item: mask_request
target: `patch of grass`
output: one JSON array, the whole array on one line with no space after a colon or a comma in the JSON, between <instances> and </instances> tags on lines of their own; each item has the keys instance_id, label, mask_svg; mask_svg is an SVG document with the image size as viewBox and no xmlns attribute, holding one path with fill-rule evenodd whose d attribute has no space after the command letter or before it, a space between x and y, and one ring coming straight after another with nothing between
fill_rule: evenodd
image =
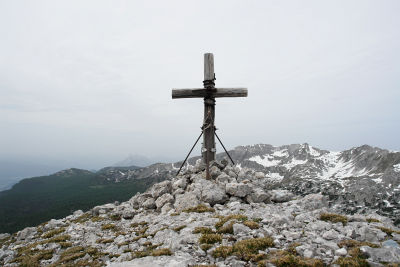
<instances>
[{"instance_id":1,"label":"patch of grass","mask_svg":"<svg viewBox=\"0 0 400 267\"><path fill-rule=\"evenodd\" d=\"M234 215L222 216L217 216L218 219L219 217L219 222L217 222L215 226L217 230L223 226L224 224L230 220L235 220L233 219L243 222L248 220L247 216L239 214L232 214Z\"/></svg>"},{"instance_id":2,"label":"patch of grass","mask_svg":"<svg viewBox=\"0 0 400 267\"><path fill-rule=\"evenodd\" d=\"M178 232L187 226L185 225L181 225L183 226L179 226L172 229L176 232Z\"/></svg>"},{"instance_id":3,"label":"patch of grass","mask_svg":"<svg viewBox=\"0 0 400 267\"><path fill-rule=\"evenodd\" d=\"M118 246L119 247L127 245L129 245L129 242L127 241L125 241L117 244Z\"/></svg>"},{"instance_id":4,"label":"patch of grass","mask_svg":"<svg viewBox=\"0 0 400 267\"><path fill-rule=\"evenodd\" d=\"M140 258L149 256L151 254L147 251L137 251L133 252L133 257L136 258Z\"/></svg>"},{"instance_id":5,"label":"patch of grass","mask_svg":"<svg viewBox=\"0 0 400 267\"><path fill-rule=\"evenodd\" d=\"M231 255L232 255L233 251L233 247L231 246L219 246L212 252L212 256L215 258L226 258Z\"/></svg>"},{"instance_id":6,"label":"patch of grass","mask_svg":"<svg viewBox=\"0 0 400 267\"><path fill-rule=\"evenodd\" d=\"M139 235L144 235L148 229L150 227L147 226L145 226L136 231L136 235L141 236Z\"/></svg>"},{"instance_id":7,"label":"patch of grass","mask_svg":"<svg viewBox=\"0 0 400 267\"><path fill-rule=\"evenodd\" d=\"M233 226L234 222L230 222L230 223L224 226L221 226L220 229L219 227L217 231L218 233L227 234L232 234L234 233L233 228Z\"/></svg>"},{"instance_id":8,"label":"patch of grass","mask_svg":"<svg viewBox=\"0 0 400 267\"><path fill-rule=\"evenodd\" d=\"M99 216L93 216L91 219L92 222L98 222L104 220L104 218Z\"/></svg>"},{"instance_id":9,"label":"patch of grass","mask_svg":"<svg viewBox=\"0 0 400 267\"><path fill-rule=\"evenodd\" d=\"M40 265L40 261L45 260L51 259L53 256L53 250L33 250L27 249L22 252L17 254L18 257L14 258L14 262L18 262L20 264L17 266L30 267L39 267Z\"/></svg>"},{"instance_id":10,"label":"patch of grass","mask_svg":"<svg viewBox=\"0 0 400 267\"><path fill-rule=\"evenodd\" d=\"M244 221L243 224L251 229L258 229L260 227L258 223L254 221L248 220L246 221Z\"/></svg>"},{"instance_id":11,"label":"patch of grass","mask_svg":"<svg viewBox=\"0 0 400 267\"><path fill-rule=\"evenodd\" d=\"M73 261L86 255L86 253L85 248L81 246L76 246L78 247L72 247L68 249L61 253L59 261L61 263Z\"/></svg>"},{"instance_id":12,"label":"patch of grass","mask_svg":"<svg viewBox=\"0 0 400 267\"><path fill-rule=\"evenodd\" d=\"M379 223L380 221L380 220L373 218L368 218L365 220L369 223L375 222Z\"/></svg>"},{"instance_id":13,"label":"patch of grass","mask_svg":"<svg viewBox=\"0 0 400 267\"><path fill-rule=\"evenodd\" d=\"M70 235L66 234L64 235L62 235L56 236L48 240L47 239L47 243L57 243L64 242L70 239Z\"/></svg>"},{"instance_id":14,"label":"patch of grass","mask_svg":"<svg viewBox=\"0 0 400 267\"><path fill-rule=\"evenodd\" d=\"M207 206L203 204L200 204L194 207L188 208L182 211L185 212L189 213L192 212L200 213L209 212L215 212L215 209L208 207Z\"/></svg>"},{"instance_id":15,"label":"patch of grass","mask_svg":"<svg viewBox=\"0 0 400 267\"><path fill-rule=\"evenodd\" d=\"M203 244L201 246L200 244L200 248L204 251L207 251L212 247L214 246L211 244Z\"/></svg>"},{"instance_id":16,"label":"patch of grass","mask_svg":"<svg viewBox=\"0 0 400 267\"><path fill-rule=\"evenodd\" d=\"M91 216L89 213L85 213L83 214L77 218L71 221L73 223L83 223L89 220Z\"/></svg>"},{"instance_id":17,"label":"patch of grass","mask_svg":"<svg viewBox=\"0 0 400 267\"><path fill-rule=\"evenodd\" d=\"M104 230L110 230L114 231L117 230L117 226L114 224L109 223L107 224L102 225L101 229Z\"/></svg>"},{"instance_id":18,"label":"patch of grass","mask_svg":"<svg viewBox=\"0 0 400 267\"><path fill-rule=\"evenodd\" d=\"M199 243L202 244L208 244L221 243L222 241L222 235L218 234L202 234L202 235L199 239Z\"/></svg>"},{"instance_id":19,"label":"patch of grass","mask_svg":"<svg viewBox=\"0 0 400 267\"><path fill-rule=\"evenodd\" d=\"M268 258L268 262L272 263L273 264L277 267L324 267L325 265L322 260L318 259L305 258L298 256L296 256L287 251L280 250L275 252L271 253ZM267 266L265 261L261 263L257 266Z\"/></svg>"},{"instance_id":20,"label":"patch of grass","mask_svg":"<svg viewBox=\"0 0 400 267\"><path fill-rule=\"evenodd\" d=\"M301 244L297 242L293 242L295 243L291 243L286 250L288 252L293 255L297 255L296 247L300 246Z\"/></svg>"},{"instance_id":21,"label":"patch of grass","mask_svg":"<svg viewBox=\"0 0 400 267\"><path fill-rule=\"evenodd\" d=\"M96 242L96 243L103 244L111 243L115 240L111 239L107 239L101 238L100 240L99 238Z\"/></svg>"},{"instance_id":22,"label":"patch of grass","mask_svg":"<svg viewBox=\"0 0 400 267\"><path fill-rule=\"evenodd\" d=\"M162 256L164 255L171 256L172 254L171 250L168 248L163 248L161 249L150 250L140 251L135 251L133 254L134 257L136 258L140 258L150 256Z\"/></svg>"},{"instance_id":23,"label":"patch of grass","mask_svg":"<svg viewBox=\"0 0 400 267\"><path fill-rule=\"evenodd\" d=\"M109 216L110 219L114 221L118 221L121 220L121 215L119 214L113 214Z\"/></svg>"},{"instance_id":24,"label":"patch of grass","mask_svg":"<svg viewBox=\"0 0 400 267\"><path fill-rule=\"evenodd\" d=\"M42 237L48 239L46 238L50 238L61 233L65 231L65 228L64 227L60 227L62 228L55 229L47 232L42 235Z\"/></svg>"},{"instance_id":25,"label":"patch of grass","mask_svg":"<svg viewBox=\"0 0 400 267\"><path fill-rule=\"evenodd\" d=\"M144 226L148 225L148 222L142 221L140 222L136 222L131 224L130 227L134 228L140 226Z\"/></svg>"},{"instance_id":26,"label":"patch of grass","mask_svg":"<svg viewBox=\"0 0 400 267\"><path fill-rule=\"evenodd\" d=\"M341 257L334 263L342 267L368 267L370 266L366 260L361 258L353 257Z\"/></svg>"},{"instance_id":27,"label":"patch of grass","mask_svg":"<svg viewBox=\"0 0 400 267\"><path fill-rule=\"evenodd\" d=\"M61 242L58 244L62 247L60 248L65 248L72 247L72 243L70 242Z\"/></svg>"},{"instance_id":28,"label":"patch of grass","mask_svg":"<svg viewBox=\"0 0 400 267\"><path fill-rule=\"evenodd\" d=\"M400 231L394 230L389 228L383 227L375 227L386 233L387 235L392 236L392 233L400 234Z\"/></svg>"},{"instance_id":29,"label":"patch of grass","mask_svg":"<svg viewBox=\"0 0 400 267\"><path fill-rule=\"evenodd\" d=\"M348 240L343 240L338 243L338 245L341 249L342 247L351 248L364 246L368 246L373 248L377 248L381 247L380 245L369 242L361 242L356 240L350 239Z\"/></svg>"},{"instance_id":30,"label":"patch of grass","mask_svg":"<svg viewBox=\"0 0 400 267\"><path fill-rule=\"evenodd\" d=\"M262 221L262 218L254 218L252 219L253 221L258 223Z\"/></svg>"},{"instance_id":31,"label":"patch of grass","mask_svg":"<svg viewBox=\"0 0 400 267\"><path fill-rule=\"evenodd\" d=\"M273 239L270 237L265 237L263 238L255 238L251 239L241 240L237 242L232 246L221 246L215 249L212 254L213 257L216 258L220 257L225 258L230 255L234 255L241 259L248 261L255 257L258 253L259 250L263 250L269 247L273 247Z\"/></svg>"},{"instance_id":32,"label":"patch of grass","mask_svg":"<svg viewBox=\"0 0 400 267\"><path fill-rule=\"evenodd\" d=\"M204 234L208 234L215 233L211 228L207 227L195 227L195 229L191 232L194 234L200 234L198 233Z\"/></svg>"},{"instance_id":33,"label":"patch of grass","mask_svg":"<svg viewBox=\"0 0 400 267\"><path fill-rule=\"evenodd\" d=\"M335 264L337 264L341 267L365 267L369 266L368 262L365 260L360 250L361 245L362 246L367 246L371 247L376 248L380 247L380 245L371 243L369 242L362 242L349 239L351 240L343 240L337 244L340 247L346 247L348 251L349 257L340 257L336 262L335 260Z\"/></svg>"},{"instance_id":34,"label":"patch of grass","mask_svg":"<svg viewBox=\"0 0 400 267\"><path fill-rule=\"evenodd\" d=\"M333 213L321 213L320 216L320 220L333 222L334 223L340 222L344 225L346 225L348 221L348 218L346 216Z\"/></svg>"},{"instance_id":35,"label":"patch of grass","mask_svg":"<svg viewBox=\"0 0 400 267\"><path fill-rule=\"evenodd\" d=\"M163 248L154 250L151 252L151 256L162 256L164 255L171 256L172 254L171 250L168 248Z\"/></svg>"},{"instance_id":36,"label":"patch of grass","mask_svg":"<svg viewBox=\"0 0 400 267\"><path fill-rule=\"evenodd\" d=\"M219 267L217 265L213 264L202 264L200 265L194 265L189 267Z\"/></svg>"},{"instance_id":37,"label":"patch of grass","mask_svg":"<svg viewBox=\"0 0 400 267\"><path fill-rule=\"evenodd\" d=\"M173 212L175 213L171 213L170 216L177 216L181 214L178 212Z\"/></svg>"}]
</instances>

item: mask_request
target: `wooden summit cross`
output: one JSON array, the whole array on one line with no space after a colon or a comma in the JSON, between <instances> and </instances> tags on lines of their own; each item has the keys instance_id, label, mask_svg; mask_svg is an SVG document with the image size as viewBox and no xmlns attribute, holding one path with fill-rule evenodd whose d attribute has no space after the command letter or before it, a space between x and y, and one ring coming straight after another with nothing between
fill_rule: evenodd
<instances>
[{"instance_id":1,"label":"wooden summit cross","mask_svg":"<svg viewBox=\"0 0 400 267\"><path fill-rule=\"evenodd\" d=\"M226 152L227 152L225 148L215 132L215 98L222 97L247 97L247 88L215 88L214 58L212 53L206 53L204 56L204 80L203 82L204 88L190 89L172 89L172 99L187 98L204 98L204 117L202 129L202 132L183 163L181 169L194 147L197 143L203 133L202 160L206 164L207 178L209 180L209 162L215 160L216 151L215 146L215 135L217 137Z\"/></svg>"}]
</instances>

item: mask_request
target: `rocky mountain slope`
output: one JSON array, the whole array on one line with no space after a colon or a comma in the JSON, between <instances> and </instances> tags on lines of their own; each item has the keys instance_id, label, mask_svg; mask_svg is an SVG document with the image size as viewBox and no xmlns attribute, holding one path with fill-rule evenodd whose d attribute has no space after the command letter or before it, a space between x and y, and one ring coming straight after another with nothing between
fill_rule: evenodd
<instances>
[{"instance_id":1,"label":"rocky mountain slope","mask_svg":"<svg viewBox=\"0 0 400 267\"><path fill-rule=\"evenodd\" d=\"M135 195L127 202L108 204L95 207L88 212L76 211L71 215L59 220L52 220L35 227L30 227L11 235L6 234L0 235L0 265L9 266L196 266L382 266L397 266L400 262L400 231L389 218L377 214L372 210L364 209L365 214L345 214L339 205L329 206L329 196L321 194L296 195L287 190L271 189L266 180L272 180L266 173L240 166L229 166L226 161L216 161L211 168L211 180L205 180L204 167L200 163L187 169L178 177L155 184L144 193Z\"/></svg>"},{"instance_id":2,"label":"rocky mountain slope","mask_svg":"<svg viewBox=\"0 0 400 267\"><path fill-rule=\"evenodd\" d=\"M328 196L330 206L337 206L347 213L353 213L373 209L380 214L393 218L396 225L400 224L400 153L386 150L365 145L340 152L333 152L316 148L304 143L276 147L271 145L262 144L250 146L239 146L229 152L238 168L247 167L263 173L262 182L270 189L286 189L298 195L304 195L312 193L321 193ZM171 164L155 164L148 167L135 170L112 168L106 173L109 180L122 181L126 179L138 179L150 177L161 179L172 179L176 173L182 162ZM199 157L192 157L183 169L192 169ZM224 152L217 155L219 161L227 156Z\"/></svg>"}]
</instances>

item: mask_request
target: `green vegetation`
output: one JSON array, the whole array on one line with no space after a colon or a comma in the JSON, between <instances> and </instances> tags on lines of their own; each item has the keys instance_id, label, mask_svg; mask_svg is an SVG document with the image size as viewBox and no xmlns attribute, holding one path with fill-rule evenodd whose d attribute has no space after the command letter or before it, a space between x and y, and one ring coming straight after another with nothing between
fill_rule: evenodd
<instances>
[{"instance_id":1,"label":"green vegetation","mask_svg":"<svg viewBox=\"0 0 400 267\"><path fill-rule=\"evenodd\" d=\"M369 223L375 222L379 223L380 221L380 220L373 218L368 218L365 220Z\"/></svg>"},{"instance_id":2,"label":"green vegetation","mask_svg":"<svg viewBox=\"0 0 400 267\"><path fill-rule=\"evenodd\" d=\"M62 228L55 229L47 232L42 235L43 238L50 238L65 231L65 228L61 227Z\"/></svg>"},{"instance_id":3,"label":"green vegetation","mask_svg":"<svg viewBox=\"0 0 400 267\"><path fill-rule=\"evenodd\" d=\"M400 231L394 230L389 228L383 227L376 227L379 229L384 232L389 236L392 236L392 233L400 234Z\"/></svg>"},{"instance_id":4,"label":"green vegetation","mask_svg":"<svg viewBox=\"0 0 400 267\"><path fill-rule=\"evenodd\" d=\"M197 234L199 233L204 234L210 234L215 232L210 228L206 227L196 227L193 231L192 233Z\"/></svg>"},{"instance_id":5,"label":"green vegetation","mask_svg":"<svg viewBox=\"0 0 400 267\"><path fill-rule=\"evenodd\" d=\"M106 224L102 225L101 229L104 230L111 230L115 231L117 228L117 226L113 224L109 223L110 224Z\"/></svg>"},{"instance_id":6,"label":"green vegetation","mask_svg":"<svg viewBox=\"0 0 400 267\"><path fill-rule=\"evenodd\" d=\"M367 261L364 258L361 252L360 251L360 247L363 246L367 246L371 247L376 248L380 247L380 245L368 242L362 242L349 239L351 240L344 240L338 243L339 248L340 247L345 247L348 251L349 257L340 257L335 263L339 265L341 267L368 267L369 265Z\"/></svg>"},{"instance_id":7,"label":"green vegetation","mask_svg":"<svg viewBox=\"0 0 400 267\"><path fill-rule=\"evenodd\" d=\"M194 212L199 213L210 212L214 212L216 211L212 208L210 208L203 204L199 204L198 206L193 207L183 210L183 212L188 212L186 213Z\"/></svg>"},{"instance_id":8,"label":"green vegetation","mask_svg":"<svg viewBox=\"0 0 400 267\"><path fill-rule=\"evenodd\" d=\"M0 192L0 233L6 232L11 233L15 232L29 226L34 226L54 218L62 218L79 209L84 210L89 210L95 206L116 201L126 201L137 192L143 192L154 183L161 181L163 178L133 179L117 183L109 182L104 172L93 173L88 171L76 169L71 169L70 171L46 176L24 179L12 187L12 189ZM84 222L88 216L84 214L73 222L79 223Z\"/></svg>"},{"instance_id":9,"label":"green vegetation","mask_svg":"<svg viewBox=\"0 0 400 267\"><path fill-rule=\"evenodd\" d=\"M322 260L318 259L304 258L300 256L293 254L288 251L284 250L279 250L268 255L268 261L269 262L273 264L278 267L324 267L325 265ZM258 265L259 267L264 266L268 266L264 264L267 262L267 261L261 261Z\"/></svg>"},{"instance_id":10,"label":"green vegetation","mask_svg":"<svg viewBox=\"0 0 400 267\"><path fill-rule=\"evenodd\" d=\"M263 238L255 238L251 239L241 240L237 242L232 246L222 246L218 247L213 251L212 256L216 258L220 257L225 258L231 255L234 255L241 259L248 261L253 259L257 254L259 250L263 250L269 247L273 247L273 239L270 237L265 237Z\"/></svg>"},{"instance_id":11,"label":"green vegetation","mask_svg":"<svg viewBox=\"0 0 400 267\"><path fill-rule=\"evenodd\" d=\"M232 214L234 215L222 216L217 216L218 219L219 217L219 222L217 222L215 226L217 230L221 228L224 224L230 220L237 220L243 222L248 220L247 216L239 214Z\"/></svg>"},{"instance_id":12,"label":"green vegetation","mask_svg":"<svg viewBox=\"0 0 400 267\"><path fill-rule=\"evenodd\" d=\"M181 232L179 231L186 227L186 225L181 225L183 226L179 226L172 229L176 232Z\"/></svg>"},{"instance_id":13,"label":"green vegetation","mask_svg":"<svg viewBox=\"0 0 400 267\"><path fill-rule=\"evenodd\" d=\"M221 243L222 241L222 235L218 234L213 234L205 233L207 234L202 234L202 235L199 239L199 243L202 244L208 244Z\"/></svg>"},{"instance_id":14,"label":"green vegetation","mask_svg":"<svg viewBox=\"0 0 400 267\"><path fill-rule=\"evenodd\" d=\"M249 221L251 220L243 222L243 224L251 229L258 229L260 227L258 223L254 221Z\"/></svg>"},{"instance_id":15,"label":"green vegetation","mask_svg":"<svg viewBox=\"0 0 400 267\"><path fill-rule=\"evenodd\" d=\"M333 213L321 213L320 216L320 220L333 222L334 223L340 222L344 225L346 225L348 221L347 217L345 216Z\"/></svg>"}]
</instances>

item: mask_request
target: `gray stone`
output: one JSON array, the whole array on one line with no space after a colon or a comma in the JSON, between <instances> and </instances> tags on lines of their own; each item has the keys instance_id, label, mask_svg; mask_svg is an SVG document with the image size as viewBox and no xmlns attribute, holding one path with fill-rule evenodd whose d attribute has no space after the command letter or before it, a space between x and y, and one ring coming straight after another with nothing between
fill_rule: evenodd
<instances>
[{"instance_id":1,"label":"gray stone","mask_svg":"<svg viewBox=\"0 0 400 267\"><path fill-rule=\"evenodd\" d=\"M271 196L271 201L279 203L286 202L292 200L294 196L290 191L286 190L272 190L271 192L270 190Z\"/></svg>"},{"instance_id":2,"label":"gray stone","mask_svg":"<svg viewBox=\"0 0 400 267\"><path fill-rule=\"evenodd\" d=\"M157 256L159 257L150 256L142 258L138 258L131 261L121 262L112 262L107 266L114 267L175 267L190 266L196 263L194 258L190 254L186 253L176 253L171 256Z\"/></svg>"},{"instance_id":3,"label":"gray stone","mask_svg":"<svg viewBox=\"0 0 400 267\"><path fill-rule=\"evenodd\" d=\"M322 237L327 240L333 240L337 238L339 233L333 229L332 229L328 231L327 231L324 233L323 233Z\"/></svg>"},{"instance_id":4,"label":"gray stone","mask_svg":"<svg viewBox=\"0 0 400 267\"><path fill-rule=\"evenodd\" d=\"M255 172L254 177L257 179L261 179L265 177L265 174L262 172Z\"/></svg>"},{"instance_id":5,"label":"gray stone","mask_svg":"<svg viewBox=\"0 0 400 267\"><path fill-rule=\"evenodd\" d=\"M35 235L37 231L35 227L28 227L18 232L17 233L17 240L29 240Z\"/></svg>"},{"instance_id":6,"label":"gray stone","mask_svg":"<svg viewBox=\"0 0 400 267\"><path fill-rule=\"evenodd\" d=\"M347 250L345 248L342 248L335 250L335 255L340 256L346 256L347 254Z\"/></svg>"},{"instance_id":7,"label":"gray stone","mask_svg":"<svg viewBox=\"0 0 400 267\"><path fill-rule=\"evenodd\" d=\"M153 198L148 198L143 204L142 206L146 209L155 209L156 207L156 206L155 202Z\"/></svg>"},{"instance_id":8,"label":"gray stone","mask_svg":"<svg viewBox=\"0 0 400 267\"><path fill-rule=\"evenodd\" d=\"M210 169L210 175L212 179L216 179L221 173L221 170L216 166L212 166Z\"/></svg>"},{"instance_id":9,"label":"gray stone","mask_svg":"<svg viewBox=\"0 0 400 267\"><path fill-rule=\"evenodd\" d=\"M129 202L132 206L134 209L138 209L145 200L146 202L146 199L152 196L151 193L145 193L141 194L137 194L129 200ZM93 215L98 215L98 211L96 214L96 211L94 210L96 207L92 209L92 213Z\"/></svg>"},{"instance_id":10,"label":"gray stone","mask_svg":"<svg viewBox=\"0 0 400 267\"><path fill-rule=\"evenodd\" d=\"M172 184L172 190L182 189L184 190L186 188L187 184L187 179L183 177L180 179L179 179Z\"/></svg>"},{"instance_id":11,"label":"gray stone","mask_svg":"<svg viewBox=\"0 0 400 267\"><path fill-rule=\"evenodd\" d=\"M167 203L173 203L174 199L174 198L171 194L167 193L164 194L158 198L155 202L157 209L159 210Z\"/></svg>"},{"instance_id":12,"label":"gray stone","mask_svg":"<svg viewBox=\"0 0 400 267\"><path fill-rule=\"evenodd\" d=\"M153 198L156 198L166 193L170 193L171 192L172 186L170 181L164 181L160 183L158 183L153 185L151 189L151 193Z\"/></svg>"},{"instance_id":13,"label":"gray stone","mask_svg":"<svg viewBox=\"0 0 400 267\"><path fill-rule=\"evenodd\" d=\"M358 232L360 236L360 241L374 242L378 242L382 240L386 237L386 234L380 230L376 228L373 228L369 226L365 226L358 229Z\"/></svg>"},{"instance_id":14,"label":"gray stone","mask_svg":"<svg viewBox=\"0 0 400 267\"><path fill-rule=\"evenodd\" d=\"M2 240L7 238L11 235L7 233L3 233L1 234L0 235L0 240Z\"/></svg>"},{"instance_id":15,"label":"gray stone","mask_svg":"<svg viewBox=\"0 0 400 267\"><path fill-rule=\"evenodd\" d=\"M221 173L216 179L216 182L221 184L225 184L229 182L230 181L230 177L225 173Z\"/></svg>"},{"instance_id":16,"label":"gray stone","mask_svg":"<svg viewBox=\"0 0 400 267\"><path fill-rule=\"evenodd\" d=\"M166 203L161 209L161 213L164 214L165 214L174 209L174 206L170 203Z\"/></svg>"},{"instance_id":17,"label":"gray stone","mask_svg":"<svg viewBox=\"0 0 400 267\"><path fill-rule=\"evenodd\" d=\"M381 246L388 247L400 248L400 245L395 241L390 239L385 241L381 244L383 245Z\"/></svg>"},{"instance_id":18,"label":"gray stone","mask_svg":"<svg viewBox=\"0 0 400 267\"><path fill-rule=\"evenodd\" d=\"M251 189L249 185L242 183L229 183L227 184L226 185L226 192L231 195L233 196L240 197L244 197L251 193Z\"/></svg>"},{"instance_id":19,"label":"gray stone","mask_svg":"<svg viewBox=\"0 0 400 267\"><path fill-rule=\"evenodd\" d=\"M175 198L174 208L178 211L181 211L188 208L196 206L201 203L200 202L195 193L190 192L187 192L184 194L180 195L176 195Z\"/></svg>"},{"instance_id":20,"label":"gray stone","mask_svg":"<svg viewBox=\"0 0 400 267\"><path fill-rule=\"evenodd\" d=\"M255 188L253 188L252 192L246 198L246 200L250 203L255 203L268 202L270 197L271 196L262 189L258 187Z\"/></svg>"},{"instance_id":21,"label":"gray stone","mask_svg":"<svg viewBox=\"0 0 400 267\"><path fill-rule=\"evenodd\" d=\"M400 248L391 247L373 248L372 248L368 246L363 246L359 249L364 255L372 260L372 261L377 262L395 263L400 262Z\"/></svg>"},{"instance_id":22,"label":"gray stone","mask_svg":"<svg viewBox=\"0 0 400 267\"><path fill-rule=\"evenodd\" d=\"M248 227L240 223L234 223L233 226L233 231L235 235L242 234L246 234L252 230Z\"/></svg>"}]
</instances>

